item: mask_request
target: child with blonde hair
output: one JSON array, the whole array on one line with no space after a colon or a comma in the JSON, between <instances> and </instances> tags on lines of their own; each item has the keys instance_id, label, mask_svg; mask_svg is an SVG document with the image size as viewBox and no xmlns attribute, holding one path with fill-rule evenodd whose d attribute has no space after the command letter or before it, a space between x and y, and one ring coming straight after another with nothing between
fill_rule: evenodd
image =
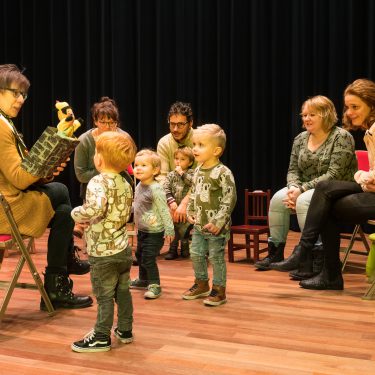
<instances>
[{"instance_id":1,"label":"child with blonde hair","mask_svg":"<svg viewBox=\"0 0 375 375\"><path fill-rule=\"evenodd\" d=\"M175 211L188 193L192 183L194 170L190 168L194 163L195 159L191 148L187 146L180 146L174 153L174 162L176 166L174 171L169 172L164 181L163 186L166 193L168 204L173 218ZM180 240L181 242L181 255L184 259L189 257L189 237L192 226L189 222L175 222L174 225L176 236L170 245L169 250L165 257L166 260L172 260L178 258L178 246Z\"/></svg>"},{"instance_id":2,"label":"child with blonde hair","mask_svg":"<svg viewBox=\"0 0 375 375\"><path fill-rule=\"evenodd\" d=\"M222 164L219 158L224 151L226 143L226 135L222 128L215 124L207 124L196 128L193 137L193 152L198 165L195 171L187 211L187 220L194 225L190 254L195 275L195 281L192 287L183 293L183 299L190 300L202 297L208 297L203 301L205 305L216 306L226 303L226 276L225 247L229 238L231 222L231 215L236 202L236 188L233 175L229 168ZM213 268L213 284L210 292L206 255Z\"/></svg>"},{"instance_id":3,"label":"child with blonde hair","mask_svg":"<svg viewBox=\"0 0 375 375\"><path fill-rule=\"evenodd\" d=\"M114 301L116 302L118 321L113 334L123 343L129 343L133 341L132 329L133 313L132 297L129 290L130 280L130 270L132 263L132 250L129 244L126 226L131 210L133 195L131 186L120 173L133 161L136 151L136 147L131 137L127 133L105 132L97 138L94 159L95 167L101 173L93 177L88 184L84 204L73 209L71 214L75 222L85 224L85 236L91 269L90 275L93 291L98 303L97 319L94 329L87 334L82 340L75 342L71 345L72 350L78 352L99 352L111 350L111 339L110 335L114 317Z\"/></svg>"},{"instance_id":4,"label":"child with blonde hair","mask_svg":"<svg viewBox=\"0 0 375 375\"><path fill-rule=\"evenodd\" d=\"M143 296L147 299L155 299L160 297L162 292L158 267L156 260L164 243L164 238L172 240L174 236L174 227L170 214L165 193L162 187L154 178L159 175L161 166L161 159L155 151L144 149L136 154L134 165L134 175L140 181L136 187L133 206L134 208L134 218L137 229L137 249L135 254L139 265L139 274L138 278L132 281L130 287L136 289L148 289Z\"/></svg>"}]
</instances>

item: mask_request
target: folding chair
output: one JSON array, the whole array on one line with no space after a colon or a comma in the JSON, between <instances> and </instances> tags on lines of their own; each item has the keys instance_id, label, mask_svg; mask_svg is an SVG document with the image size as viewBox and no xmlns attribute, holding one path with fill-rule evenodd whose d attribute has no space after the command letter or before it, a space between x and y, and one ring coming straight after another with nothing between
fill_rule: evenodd
<instances>
[{"instance_id":1,"label":"folding chair","mask_svg":"<svg viewBox=\"0 0 375 375\"><path fill-rule=\"evenodd\" d=\"M268 213L271 193L269 189L265 192L260 190L251 191L245 189L244 225L232 226L230 232L230 238L228 242L228 258L229 262L234 262L234 252L241 249L246 249L246 255L247 259L250 259L250 249L254 249L254 262L259 261L259 254L268 251L268 238L270 234L268 223ZM245 243L234 243L234 234L240 234L245 236ZM266 244L266 247L260 248L260 243ZM266 238L260 238L262 234Z\"/></svg>"},{"instance_id":2,"label":"folding chair","mask_svg":"<svg viewBox=\"0 0 375 375\"><path fill-rule=\"evenodd\" d=\"M34 242L34 238L29 236L21 235L12 213L9 205L4 196L0 192L0 202L11 229L11 235L5 234L0 235L0 270L3 260L5 251L11 249L15 246L19 249L21 255L10 282L0 281L0 287L6 288L5 295L0 307L0 322L5 314L6 310L15 287L29 289L38 289L45 303L49 316L53 315L55 311L52 305L48 295L45 290L43 283L37 270L29 253L33 246ZM25 283L18 283L18 280L25 263L26 262L29 268L35 284Z\"/></svg>"}]
</instances>

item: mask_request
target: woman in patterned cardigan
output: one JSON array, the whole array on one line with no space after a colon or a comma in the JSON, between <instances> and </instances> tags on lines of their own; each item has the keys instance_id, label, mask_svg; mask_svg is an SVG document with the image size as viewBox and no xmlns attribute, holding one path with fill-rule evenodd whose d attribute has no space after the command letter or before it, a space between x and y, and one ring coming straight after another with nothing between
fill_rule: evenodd
<instances>
[{"instance_id":1,"label":"woman in patterned cardigan","mask_svg":"<svg viewBox=\"0 0 375 375\"><path fill-rule=\"evenodd\" d=\"M375 124L375 83L365 79L360 79L355 81L347 87L344 93L344 118L358 126L362 124L368 128L364 140L369 153L370 173L359 171L354 176L356 182L340 181L324 181L317 184L308 212L304 229L300 240L301 254L299 269L291 274L302 280L299 286L309 289L320 289L341 290L344 286L341 270L341 264L339 256L340 242L340 223L357 224L363 223L374 217L375 207L375 176L373 171L375 162ZM319 234L322 239L324 251L324 263L321 272L314 276L311 258L311 250Z\"/></svg>"},{"instance_id":2,"label":"woman in patterned cardigan","mask_svg":"<svg viewBox=\"0 0 375 375\"><path fill-rule=\"evenodd\" d=\"M320 182L334 179L352 181L357 165L354 150L354 141L349 132L336 126L337 117L335 108L331 100L324 96L315 96L305 101L302 106L301 111L303 126L306 130L296 137L293 144L287 178L287 186L275 193L271 200L269 212L270 235L269 242L269 253L267 257L256 263L255 267L261 270L275 269L285 271L297 268L301 249L297 246L294 251L291 258L285 266L284 257L284 249L289 229L290 213L296 213L300 229L304 229L306 217L316 185ZM317 246L317 253L322 254L321 246Z\"/></svg>"}]
</instances>

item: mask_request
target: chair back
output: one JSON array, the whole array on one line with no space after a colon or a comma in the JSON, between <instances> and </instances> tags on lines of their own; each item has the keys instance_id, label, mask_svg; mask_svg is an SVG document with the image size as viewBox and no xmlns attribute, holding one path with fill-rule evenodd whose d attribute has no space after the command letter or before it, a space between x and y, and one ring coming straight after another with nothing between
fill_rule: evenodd
<instances>
[{"instance_id":1,"label":"chair back","mask_svg":"<svg viewBox=\"0 0 375 375\"><path fill-rule=\"evenodd\" d=\"M361 170L365 171L369 171L370 168L368 156L368 151L364 150L356 150L355 152L358 164L358 169Z\"/></svg>"},{"instance_id":2,"label":"chair back","mask_svg":"<svg viewBox=\"0 0 375 375\"><path fill-rule=\"evenodd\" d=\"M247 189L245 189L245 219L244 221L246 225L251 224L255 221L257 225L260 222L264 222L268 225L268 214L270 202L271 194L270 188L266 191L258 190L250 191Z\"/></svg>"}]
</instances>

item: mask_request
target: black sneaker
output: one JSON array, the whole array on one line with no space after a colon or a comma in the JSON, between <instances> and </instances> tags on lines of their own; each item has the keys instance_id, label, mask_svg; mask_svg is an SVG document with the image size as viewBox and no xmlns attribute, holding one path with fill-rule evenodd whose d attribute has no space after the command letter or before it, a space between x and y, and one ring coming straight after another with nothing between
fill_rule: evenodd
<instances>
[{"instance_id":1,"label":"black sneaker","mask_svg":"<svg viewBox=\"0 0 375 375\"><path fill-rule=\"evenodd\" d=\"M132 280L130 284L130 289L147 289L148 285L148 282L144 280L141 280L137 278L137 279Z\"/></svg>"},{"instance_id":2,"label":"black sneaker","mask_svg":"<svg viewBox=\"0 0 375 375\"><path fill-rule=\"evenodd\" d=\"M96 333L93 329L81 340L73 343L71 346L71 349L76 352L84 353L95 352L103 352L111 350L111 338L107 335L100 333Z\"/></svg>"},{"instance_id":3,"label":"black sneaker","mask_svg":"<svg viewBox=\"0 0 375 375\"><path fill-rule=\"evenodd\" d=\"M133 339L132 331L121 331L117 329L119 328L115 328L114 333L115 337L119 339L122 343L128 344L132 342L133 342L134 338Z\"/></svg>"}]
</instances>

